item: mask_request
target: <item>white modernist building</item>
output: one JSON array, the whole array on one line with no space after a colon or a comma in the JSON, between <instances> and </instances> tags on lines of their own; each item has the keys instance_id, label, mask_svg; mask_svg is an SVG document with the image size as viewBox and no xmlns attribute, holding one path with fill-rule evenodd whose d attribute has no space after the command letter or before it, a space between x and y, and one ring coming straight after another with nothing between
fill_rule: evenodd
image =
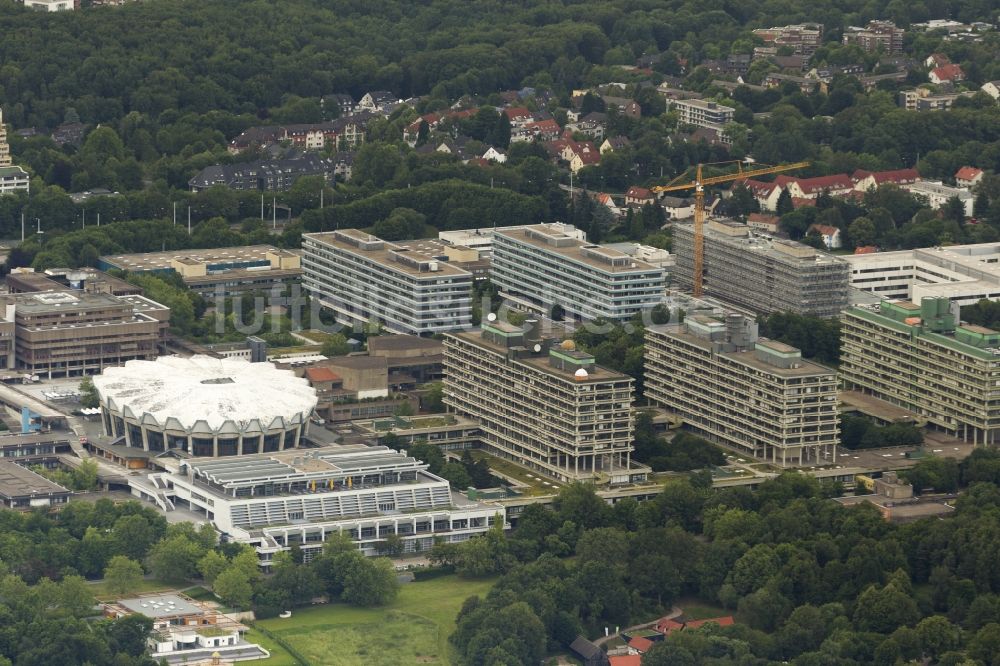
<instances>
[{"instance_id":1,"label":"white modernist building","mask_svg":"<svg viewBox=\"0 0 1000 666\"><path fill-rule=\"evenodd\" d=\"M341 318L363 324L375 319L392 332L419 335L463 329L471 326L473 274L447 262L445 258L400 244L391 243L357 230L350 229L303 235L303 283L312 295Z\"/></svg>"},{"instance_id":2,"label":"white modernist building","mask_svg":"<svg viewBox=\"0 0 1000 666\"><path fill-rule=\"evenodd\" d=\"M498 232L504 232L522 229L527 225L518 225L503 227L492 227L446 231L441 231L438 235L439 240L450 245L465 247L479 251L481 258L489 258L492 254L494 235ZM587 241L585 232L570 225L564 225L564 233L582 242Z\"/></svg>"},{"instance_id":3,"label":"white modernist building","mask_svg":"<svg viewBox=\"0 0 1000 666\"><path fill-rule=\"evenodd\" d=\"M219 530L234 540L254 546L266 568L274 553L299 545L307 562L319 552L328 536L342 534L350 536L366 554L375 554L389 536L400 536L405 553L429 549L437 538L456 543L486 531L495 520L505 520L503 507L471 501L451 492L449 482L427 471L427 464L384 446L348 445L312 451L292 451L243 457L232 460L183 460L177 473L151 476L157 486L171 485L172 502L206 516Z\"/></svg>"},{"instance_id":4,"label":"white modernist building","mask_svg":"<svg viewBox=\"0 0 1000 666\"><path fill-rule=\"evenodd\" d=\"M504 296L544 315L548 315L554 305L561 305L567 314L583 320L602 318L612 321L626 321L636 314L660 304L664 296L666 276L663 266L654 266L613 247L592 244L579 240L576 228L570 225L554 223L533 225L495 233L490 273L492 281Z\"/></svg>"},{"instance_id":5,"label":"white modernist building","mask_svg":"<svg viewBox=\"0 0 1000 666\"><path fill-rule=\"evenodd\" d=\"M958 198L963 205L966 217L972 217L974 210L974 198L971 192L966 188L952 187L936 181L918 181L918 182L901 186L911 193L926 200L931 208L936 209L940 208L953 198Z\"/></svg>"},{"instance_id":6,"label":"white modernist building","mask_svg":"<svg viewBox=\"0 0 1000 666\"><path fill-rule=\"evenodd\" d=\"M897 299L918 302L930 297L943 297L962 305L973 304L984 298L989 299L1000 298L1000 242L985 243L844 256L850 267L850 286L873 293L884 299Z\"/></svg>"},{"instance_id":7,"label":"white modernist building","mask_svg":"<svg viewBox=\"0 0 1000 666\"><path fill-rule=\"evenodd\" d=\"M278 451L296 447L307 430L309 419L317 402L316 392L304 378L296 377L291 370L280 370L270 363L253 363L237 358L217 359L205 356L186 358L167 356L154 361L132 360L122 366L109 368L92 379L99 396L105 434L126 445L152 452L162 452L177 449L198 457L229 456Z\"/></svg>"}]
</instances>

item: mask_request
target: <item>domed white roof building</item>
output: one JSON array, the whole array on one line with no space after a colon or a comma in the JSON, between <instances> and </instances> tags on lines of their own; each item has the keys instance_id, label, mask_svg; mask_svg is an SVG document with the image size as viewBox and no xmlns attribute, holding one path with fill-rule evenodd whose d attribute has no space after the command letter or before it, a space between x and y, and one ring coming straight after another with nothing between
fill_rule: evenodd
<instances>
[{"instance_id":1,"label":"domed white roof building","mask_svg":"<svg viewBox=\"0 0 1000 666\"><path fill-rule=\"evenodd\" d=\"M154 361L132 360L121 366L109 368L92 380L99 395L105 435L124 439L123 444L155 453L178 449L196 457L225 456L278 451L296 447L307 429L310 417L317 402L316 393L304 378L296 377L292 371L277 369L272 363L255 363L233 358L218 359L206 356L183 357L165 356Z\"/></svg>"}]
</instances>

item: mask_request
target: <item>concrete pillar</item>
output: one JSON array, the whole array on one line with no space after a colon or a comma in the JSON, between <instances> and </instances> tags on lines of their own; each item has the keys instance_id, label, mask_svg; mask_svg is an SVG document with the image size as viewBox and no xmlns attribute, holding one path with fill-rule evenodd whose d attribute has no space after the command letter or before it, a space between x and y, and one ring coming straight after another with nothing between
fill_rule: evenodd
<instances>
[{"instance_id":1,"label":"concrete pillar","mask_svg":"<svg viewBox=\"0 0 1000 666\"><path fill-rule=\"evenodd\" d=\"M218 457L219 453L218 448L218 435L214 433L212 440L213 453L213 457Z\"/></svg>"}]
</instances>

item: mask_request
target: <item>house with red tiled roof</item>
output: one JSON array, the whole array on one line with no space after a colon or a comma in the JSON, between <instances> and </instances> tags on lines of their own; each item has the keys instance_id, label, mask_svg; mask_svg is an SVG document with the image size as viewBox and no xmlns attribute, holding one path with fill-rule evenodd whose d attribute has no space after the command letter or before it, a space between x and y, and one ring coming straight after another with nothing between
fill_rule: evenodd
<instances>
[{"instance_id":1,"label":"house with red tiled roof","mask_svg":"<svg viewBox=\"0 0 1000 666\"><path fill-rule=\"evenodd\" d=\"M767 211L775 211L777 207L777 203L783 189L776 182L764 182L751 179L742 181L744 186L753 194L761 209Z\"/></svg>"},{"instance_id":2,"label":"house with red tiled roof","mask_svg":"<svg viewBox=\"0 0 1000 666\"><path fill-rule=\"evenodd\" d=\"M924 62L924 66L932 68L936 68L952 64L950 59L947 55L940 53L932 53Z\"/></svg>"},{"instance_id":3,"label":"house with red tiled roof","mask_svg":"<svg viewBox=\"0 0 1000 666\"><path fill-rule=\"evenodd\" d=\"M965 79L965 74L960 65L954 64L948 64L932 69L928 76L931 83L938 84L949 82L958 82Z\"/></svg>"},{"instance_id":4,"label":"house with red tiled roof","mask_svg":"<svg viewBox=\"0 0 1000 666\"><path fill-rule=\"evenodd\" d=\"M573 152L573 156L570 160L570 169L574 174L584 167L599 164L601 157L600 153L591 141L576 143Z\"/></svg>"},{"instance_id":5,"label":"house with red tiled roof","mask_svg":"<svg viewBox=\"0 0 1000 666\"><path fill-rule=\"evenodd\" d=\"M818 224L813 224L809 227L808 232L816 231L822 238L824 243L828 249L838 249L842 247L842 241L840 229L834 226Z\"/></svg>"},{"instance_id":6,"label":"house with red tiled roof","mask_svg":"<svg viewBox=\"0 0 1000 666\"><path fill-rule=\"evenodd\" d=\"M646 188L633 186L626 192L624 201L626 207L639 207L647 205L651 205L656 202L656 198L653 192Z\"/></svg>"},{"instance_id":7,"label":"house with red tiled roof","mask_svg":"<svg viewBox=\"0 0 1000 666\"><path fill-rule=\"evenodd\" d=\"M507 117L512 127L519 126L523 126L534 121L533 113L525 107L512 107L504 109L503 112Z\"/></svg>"},{"instance_id":8,"label":"house with red tiled roof","mask_svg":"<svg viewBox=\"0 0 1000 666\"><path fill-rule=\"evenodd\" d=\"M533 137L542 140L551 140L558 139L562 131L556 120L550 118L548 119L532 122L526 125L525 129L531 133Z\"/></svg>"},{"instance_id":9,"label":"house with red tiled roof","mask_svg":"<svg viewBox=\"0 0 1000 666\"><path fill-rule=\"evenodd\" d=\"M901 186L911 184L918 181L922 178L916 169L901 169L885 171L873 172L858 170L852 174L851 179L854 183L854 189L858 192L866 192L870 189L877 189L883 185L889 184Z\"/></svg>"},{"instance_id":10,"label":"house with red tiled roof","mask_svg":"<svg viewBox=\"0 0 1000 666\"><path fill-rule=\"evenodd\" d=\"M631 653L640 655L644 654L653 647L654 643L648 638L640 636L636 636L629 641L628 646Z\"/></svg>"},{"instance_id":11,"label":"house with red tiled roof","mask_svg":"<svg viewBox=\"0 0 1000 666\"><path fill-rule=\"evenodd\" d=\"M565 151L575 143L571 139L561 138L555 140L543 142L542 146L546 151L552 160L564 160L568 161L564 156Z\"/></svg>"},{"instance_id":12,"label":"house with red tiled roof","mask_svg":"<svg viewBox=\"0 0 1000 666\"><path fill-rule=\"evenodd\" d=\"M609 666L641 666L641 655L635 654L637 655L623 655L609 656Z\"/></svg>"},{"instance_id":13,"label":"house with red tiled roof","mask_svg":"<svg viewBox=\"0 0 1000 666\"><path fill-rule=\"evenodd\" d=\"M655 630L667 636L671 635L673 632L681 630L684 628L684 624L673 619L668 619L664 618L657 622L655 626Z\"/></svg>"},{"instance_id":14,"label":"house with red tiled roof","mask_svg":"<svg viewBox=\"0 0 1000 666\"><path fill-rule=\"evenodd\" d=\"M310 385L318 392L330 391L341 386L343 381L341 377L332 371L329 367L315 366L306 368L305 375Z\"/></svg>"},{"instance_id":15,"label":"house with red tiled roof","mask_svg":"<svg viewBox=\"0 0 1000 666\"><path fill-rule=\"evenodd\" d=\"M799 197L791 197L791 202L793 209L797 209L803 207L816 207L816 199Z\"/></svg>"},{"instance_id":16,"label":"house with red tiled roof","mask_svg":"<svg viewBox=\"0 0 1000 666\"><path fill-rule=\"evenodd\" d=\"M622 209L617 206L610 194L605 193L597 193L594 197L595 201L600 205L606 207L613 216L621 216L623 212Z\"/></svg>"},{"instance_id":17,"label":"house with red tiled roof","mask_svg":"<svg viewBox=\"0 0 1000 666\"><path fill-rule=\"evenodd\" d=\"M970 166L962 166L955 174L956 184L960 187L969 188L975 186L982 180L984 173L981 169Z\"/></svg>"},{"instance_id":18,"label":"house with red tiled roof","mask_svg":"<svg viewBox=\"0 0 1000 666\"><path fill-rule=\"evenodd\" d=\"M832 195L845 194L854 188L854 184L846 173L833 175L808 178L800 178L783 175L777 176L774 182L788 190L791 197L814 199L825 193Z\"/></svg>"}]
</instances>

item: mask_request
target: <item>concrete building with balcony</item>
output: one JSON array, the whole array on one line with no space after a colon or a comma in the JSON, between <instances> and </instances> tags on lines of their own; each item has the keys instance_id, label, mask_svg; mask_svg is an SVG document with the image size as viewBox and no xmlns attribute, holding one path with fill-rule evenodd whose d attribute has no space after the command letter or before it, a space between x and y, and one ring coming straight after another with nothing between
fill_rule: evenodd
<instances>
[{"instance_id":1,"label":"concrete building with balcony","mask_svg":"<svg viewBox=\"0 0 1000 666\"><path fill-rule=\"evenodd\" d=\"M456 414L478 421L482 430L481 447L490 453L564 482L579 480L619 483L645 479L648 468L632 462L634 418L632 403L634 396L634 378L596 365L593 355L577 350L571 339L560 343L542 336L539 320L528 320L523 327L490 320L480 330L451 334L445 337L445 404Z\"/></svg>"},{"instance_id":2,"label":"concrete building with balcony","mask_svg":"<svg viewBox=\"0 0 1000 666\"><path fill-rule=\"evenodd\" d=\"M844 312L841 322L842 337L840 375L845 389L860 391L924 417L930 426L973 444L995 444L1000 442L1000 332L959 322L958 305L945 298L924 297L919 305L909 301L885 301L868 307L853 307Z\"/></svg>"},{"instance_id":3,"label":"concrete building with balcony","mask_svg":"<svg viewBox=\"0 0 1000 666\"><path fill-rule=\"evenodd\" d=\"M456 543L487 531L495 520L504 521L503 506L470 501L450 490L449 482L427 471L427 464L384 446L346 445L333 448L246 456L230 460L184 460L177 472L156 476L156 484L172 486L172 503L203 515L231 539L255 547L265 568L269 567L274 553L299 545L307 562L320 552L327 537L341 534L349 536L366 555L376 554L389 535L401 537L404 552L428 551L438 539Z\"/></svg>"},{"instance_id":4,"label":"concrete building with balcony","mask_svg":"<svg viewBox=\"0 0 1000 666\"><path fill-rule=\"evenodd\" d=\"M235 296L248 292L285 292L290 285L300 282L302 274L301 251L281 249L267 244L239 247L175 250L171 251L101 256L98 267L104 270L116 269L136 273L177 273L190 290L206 298Z\"/></svg>"},{"instance_id":5,"label":"concrete building with balcony","mask_svg":"<svg viewBox=\"0 0 1000 666\"><path fill-rule=\"evenodd\" d=\"M776 341L758 338L756 322L740 314L689 313L682 324L647 327L645 341L645 395L680 418L685 426L700 435L749 455L783 466L836 462L839 427L836 374L834 370L802 359L799 349Z\"/></svg>"},{"instance_id":6,"label":"concrete building with balcony","mask_svg":"<svg viewBox=\"0 0 1000 666\"><path fill-rule=\"evenodd\" d=\"M896 26L892 21L871 20L865 27L849 26L845 28L842 38L842 43L846 45L855 44L868 53L882 52L887 55L896 55L902 53L905 30Z\"/></svg>"},{"instance_id":7,"label":"concrete building with balcony","mask_svg":"<svg viewBox=\"0 0 1000 666\"><path fill-rule=\"evenodd\" d=\"M133 359L151 359L156 357L165 337L170 315L169 308L142 296L132 295L119 297L104 293L93 293L66 290L15 294L6 297L5 321L0 324L0 355L11 326L14 354L7 356L7 367L13 367L21 372L52 377L92 374Z\"/></svg>"},{"instance_id":8,"label":"concrete building with balcony","mask_svg":"<svg viewBox=\"0 0 1000 666\"><path fill-rule=\"evenodd\" d=\"M340 321L363 324L375 319L391 332L428 335L471 327L473 274L454 266L439 256L402 244L388 242L355 229L341 231L303 234L303 285L323 306L333 310Z\"/></svg>"},{"instance_id":9,"label":"concrete building with balcony","mask_svg":"<svg viewBox=\"0 0 1000 666\"><path fill-rule=\"evenodd\" d=\"M745 225L725 220L710 220L704 226L704 246L703 283L705 293L741 307L764 313L787 311L823 317L837 317L848 304L849 265L842 259L797 242L754 233ZM675 266L672 276L673 281L685 289L693 284L694 256L694 225L677 223L673 227Z\"/></svg>"},{"instance_id":10,"label":"concrete building with balcony","mask_svg":"<svg viewBox=\"0 0 1000 666\"><path fill-rule=\"evenodd\" d=\"M660 303L664 294L666 274L662 266L654 266L613 247L591 244L578 239L574 226L555 223L535 225L497 232L494 236L491 279L502 295L535 312L548 315L554 305L562 305L567 315L583 320L603 319L622 322Z\"/></svg>"},{"instance_id":11,"label":"concrete building with balcony","mask_svg":"<svg viewBox=\"0 0 1000 666\"><path fill-rule=\"evenodd\" d=\"M969 189L949 186L937 181L928 181L924 180L901 186L912 194L925 201L933 209L939 209L948 204L951 199L958 199L962 206L965 217L972 217L974 209L974 197Z\"/></svg>"},{"instance_id":12,"label":"concrete building with balcony","mask_svg":"<svg viewBox=\"0 0 1000 666\"><path fill-rule=\"evenodd\" d=\"M0 195L21 191L28 192L30 189L30 181L28 173L21 166L0 166Z\"/></svg>"},{"instance_id":13,"label":"concrete building with balcony","mask_svg":"<svg viewBox=\"0 0 1000 666\"><path fill-rule=\"evenodd\" d=\"M727 124L733 122L736 109L713 101L698 99L678 99L668 101L669 110L677 111L679 115L678 122L682 125L690 125L712 129L721 132Z\"/></svg>"}]
</instances>

